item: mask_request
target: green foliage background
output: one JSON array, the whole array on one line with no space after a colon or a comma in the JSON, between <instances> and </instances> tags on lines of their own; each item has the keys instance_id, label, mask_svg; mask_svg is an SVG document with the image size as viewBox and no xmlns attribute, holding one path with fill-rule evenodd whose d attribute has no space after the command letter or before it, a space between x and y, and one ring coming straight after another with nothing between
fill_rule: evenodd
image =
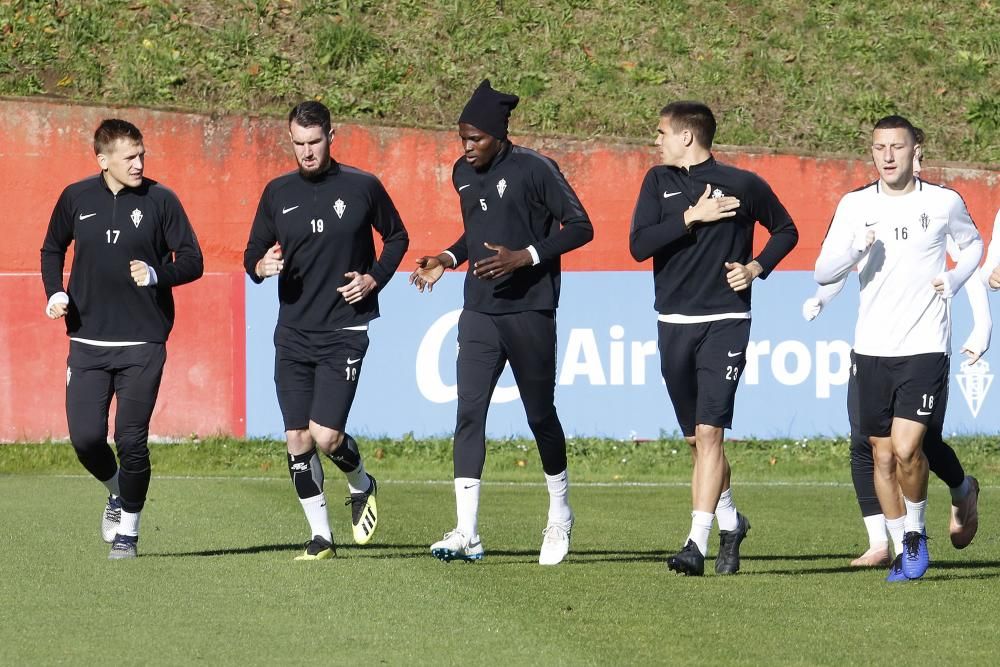
<instances>
[{"instance_id":1,"label":"green foliage background","mask_svg":"<svg viewBox=\"0 0 1000 667\"><path fill-rule=\"evenodd\" d=\"M511 123L515 131L645 141L650 137L658 108L674 98L706 100L721 116L720 144L764 146L783 151L857 154L874 119L890 112L902 113L927 130L929 159L1000 164L1000 4L995 0L920 1L891 4L865 1L717 0L493 0L342 0L231 0L186 2L165 0L0 0L0 95L55 96L93 103L178 108L202 112L280 114L305 96L323 100L339 118L405 126L452 128L463 101L482 77L525 98Z\"/></svg>"}]
</instances>

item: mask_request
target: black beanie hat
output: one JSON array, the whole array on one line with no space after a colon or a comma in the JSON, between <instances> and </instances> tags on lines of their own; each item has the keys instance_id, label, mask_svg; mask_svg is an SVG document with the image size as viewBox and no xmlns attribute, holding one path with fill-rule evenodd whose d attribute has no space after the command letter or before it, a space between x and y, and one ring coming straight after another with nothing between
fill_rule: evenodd
<instances>
[{"instance_id":1,"label":"black beanie hat","mask_svg":"<svg viewBox=\"0 0 1000 667\"><path fill-rule=\"evenodd\" d=\"M459 123L467 123L483 131L500 140L506 140L508 135L508 121L511 110L517 106L519 99L516 95L512 95L499 92L492 88L489 79L484 79L474 92L459 117Z\"/></svg>"}]
</instances>

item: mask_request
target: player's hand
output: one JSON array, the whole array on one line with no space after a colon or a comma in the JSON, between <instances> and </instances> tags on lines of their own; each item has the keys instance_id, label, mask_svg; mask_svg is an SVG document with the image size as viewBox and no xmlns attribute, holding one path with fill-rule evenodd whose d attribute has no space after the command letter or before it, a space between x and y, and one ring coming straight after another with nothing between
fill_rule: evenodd
<instances>
[{"instance_id":1,"label":"player's hand","mask_svg":"<svg viewBox=\"0 0 1000 667\"><path fill-rule=\"evenodd\" d=\"M738 198L731 196L716 198L711 198L711 185L707 184L703 194L695 204L687 209L684 214L684 222L689 228L698 223L711 222L735 216L740 203Z\"/></svg>"},{"instance_id":2,"label":"player's hand","mask_svg":"<svg viewBox=\"0 0 1000 667\"><path fill-rule=\"evenodd\" d=\"M131 276L136 285L140 287L146 286L149 283L150 275L148 266L144 261L134 259L130 261L129 265Z\"/></svg>"},{"instance_id":3,"label":"player's hand","mask_svg":"<svg viewBox=\"0 0 1000 667\"><path fill-rule=\"evenodd\" d=\"M931 284L939 296L946 298L952 298L954 293L949 275L946 273L940 273L931 283Z\"/></svg>"},{"instance_id":4,"label":"player's hand","mask_svg":"<svg viewBox=\"0 0 1000 667\"><path fill-rule=\"evenodd\" d=\"M989 348L990 338L990 328L980 325L974 326L967 339L963 344L960 352L968 358L963 363L963 365L970 366L978 362Z\"/></svg>"},{"instance_id":5,"label":"player's hand","mask_svg":"<svg viewBox=\"0 0 1000 667\"><path fill-rule=\"evenodd\" d=\"M745 265L735 262L726 262L725 267L728 271L726 278L729 285L734 291L741 291L747 289L751 283L763 270L761 266L755 260Z\"/></svg>"},{"instance_id":6,"label":"player's hand","mask_svg":"<svg viewBox=\"0 0 1000 667\"><path fill-rule=\"evenodd\" d=\"M989 277L988 282L990 288L994 290L1000 289L1000 265L998 265L992 272Z\"/></svg>"},{"instance_id":7,"label":"player's hand","mask_svg":"<svg viewBox=\"0 0 1000 667\"><path fill-rule=\"evenodd\" d=\"M51 319L55 320L66 316L68 309L68 303L54 303L46 307L46 315Z\"/></svg>"},{"instance_id":8,"label":"player's hand","mask_svg":"<svg viewBox=\"0 0 1000 667\"><path fill-rule=\"evenodd\" d=\"M855 235L852 244L852 249L858 252L863 253L870 249L876 239L876 235L874 230L869 229L857 232Z\"/></svg>"},{"instance_id":9,"label":"player's hand","mask_svg":"<svg viewBox=\"0 0 1000 667\"><path fill-rule=\"evenodd\" d=\"M429 292L433 291L433 286L442 276L446 268L438 257L430 256L423 256L416 260L417 268L411 274L408 281L410 285L415 285L419 292L423 293L425 289Z\"/></svg>"},{"instance_id":10,"label":"player's hand","mask_svg":"<svg viewBox=\"0 0 1000 667\"><path fill-rule=\"evenodd\" d=\"M963 365L971 366L978 362L985 352L985 350L979 351L974 350L964 346L961 351L967 358Z\"/></svg>"},{"instance_id":11,"label":"player's hand","mask_svg":"<svg viewBox=\"0 0 1000 667\"><path fill-rule=\"evenodd\" d=\"M817 297L810 297L803 302L802 309L802 315L806 321L811 321L819 315L823 308L822 302Z\"/></svg>"},{"instance_id":12,"label":"player's hand","mask_svg":"<svg viewBox=\"0 0 1000 667\"><path fill-rule=\"evenodd\" d=\"M530 253L527 249L519 250L511 250L501 245L496 245L488 243L483 243L486 248L493 251L497 254L479 261L474 264L473 272L476 277L486 280L494 280L510 274L519 268L532 265L533 261Z\"/></svg>"},{"instance_id":13,"label":"player's hand","mask_svg":"<svg viewBox=\"0 0 1000 667\"><path fill-rule=\"evenodd\" d=\"M377 285L376 281L368 274L361 274L355 271L351 271L344 274L346 278L351 281L347 284L336 289L341 293L346 301L351 304L358 303L369 295L376 289Z\"/></svg>"},{"instance_id":14,"label":"player's hand","mask_svg":"<svg viewBox=\"0 0 1000 667\"><path fill-rule=\"evenodd\" d=\"M265 254L263 258L259 260L255 268L256 275L261 278L267 278L279 274L283 269L284 264L282 250L279 243L275 243Z\"/></svg>"}]
</instances>

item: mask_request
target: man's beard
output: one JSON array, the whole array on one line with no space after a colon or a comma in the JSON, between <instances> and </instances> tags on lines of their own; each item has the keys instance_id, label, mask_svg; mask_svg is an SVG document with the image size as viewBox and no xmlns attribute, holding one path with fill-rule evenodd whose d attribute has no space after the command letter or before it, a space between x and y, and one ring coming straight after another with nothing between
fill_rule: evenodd
<instances>
[{"instance_id":1,"label":"man's beard","mask_svg":"<svg viewBox=\"0 0 1000 667\"><path fill-rule=\"evenodd\" d=\"M328 170L332 161L329 159L325 160L317 160L316 167L309 169L304 168L300 162L298 165L298 171L302 177L308 180L314 180L323 176Z\"/></svg>"}]
</instances>

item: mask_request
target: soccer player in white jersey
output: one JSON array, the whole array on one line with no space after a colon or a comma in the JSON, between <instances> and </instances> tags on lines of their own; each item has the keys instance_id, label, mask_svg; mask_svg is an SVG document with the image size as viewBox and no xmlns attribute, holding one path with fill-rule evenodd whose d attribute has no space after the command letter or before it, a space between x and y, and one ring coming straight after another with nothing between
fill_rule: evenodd
<instances>
[{"instance_id":1,"label":"soccer player in white jersey","mask_svg":"<svg viewBox=\"0 0 1000 667\"><path fill-rule=\"evenodd\" d=\"M900 581L922 577L929 565L925 519L929 465L922 449L923 438L936 412L945 409L949 369L951 297L976 270L982 255L982 241L961 197L953 190L924 182L912 174L917 141L915 127L902 116L887 116L876 123L872 136L872 158L880 179L842 197L816 263L815 278L822 285L837 282L858 266L861 292L854 348L861 432L868 434L875 451L877 494L888 524L896 555L886 580ZM958 248L956 267L946 271L947 236L951 236Z\"/></svg>"},{"instance_id":2,"label":"soccer player in white jersey","mask_svg":"<svg viewBox=\"0 0 1000 667\"><path fill-rule=\"evenodd\" d=\"M847 398L848 418L851 429L850 440L850 464L853 483L869 541L868 550L850 562L853 567L885 566L890 563L886 521L875 491L873 450L867 435L861 432L858 420L859 406L856 377L852 375L848 384ZM923 451L928 460L930 471L948 486L951 497L949 528L951 542L956 549L963 549L971 543L978 529L978 505L979 485L975 477L967 475L956 453L943 439L944 411L938 411L923 438ZM967 365L974 365L989 348L992 328L992 319L984 281L970 279L964 286L973 315L973 329L961 347ZM842 290L849 277L845 275L841 281L819 287L814 295L803 302L802 315L808 321L813 321ZM924 144L924 132L915 127L917 145L913 162L914 175L919 177ZM950 238L948 252L954 261L959 249Z\"/></svg>"}]
</instances>

